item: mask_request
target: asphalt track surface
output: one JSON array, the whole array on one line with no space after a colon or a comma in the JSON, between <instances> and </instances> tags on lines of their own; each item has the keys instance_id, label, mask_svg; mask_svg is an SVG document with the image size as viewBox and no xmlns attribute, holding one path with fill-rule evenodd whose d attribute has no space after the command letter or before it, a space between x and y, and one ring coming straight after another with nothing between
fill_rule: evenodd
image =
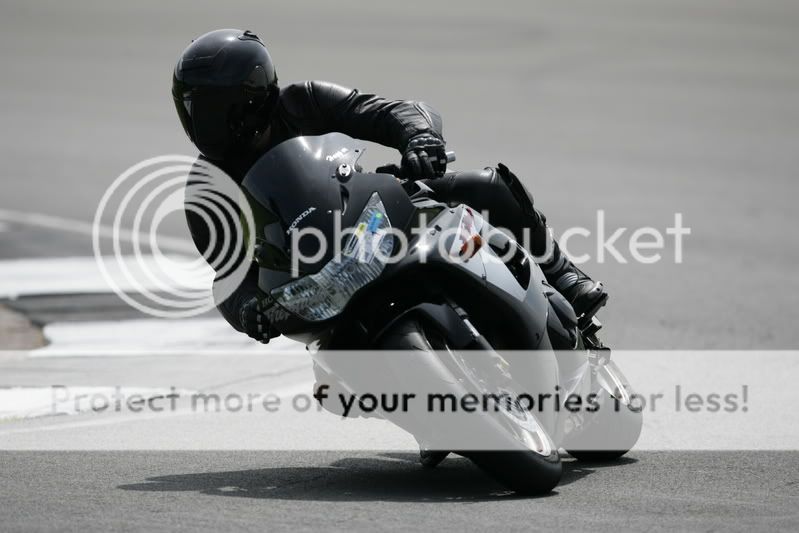
<instances>
[{"instance_id":1,"label":"asphalt track surface","mask_svg":"<svg viewBox=\"0 0 799 533\"><path fill-rule=\"evenodd\" d=\"M317 78L348 84L391 97L424 99L442 110L449 147L458 151L458 168L479 167L503 161L522 176L557 232L573 225L594 229L597 209L605 210L609 228L667 227L679 211L690 228L681 265L667 259L652 265L589 262L584 268L607 283L613 298L603 314L606 340L615 347L633 349L795 349L799 344L794 319L799 297L796 197L799 72L799 7L791 1L578 1L470 3L252 2L2 2L0 21L2 208L90 221L102 192L119 173L141 159L167 153L193 153L177 123L168 91L173 60L193 35L218 27L248 26L267 40L283 82ZM553 495L533 500L509 496L465 461L452 458L434 472L420 471L410 455L333 452L39 452L0 452L0 521L4 530L212 529L359 530L682 529L797 530L797 452L636 452L616 466L566 464L564 480ZM90 255L86 238L13 226L0 233L1 258ZM19 303L43 322L97 316L117 303L53 297ZM50 383L34 364L1 355L3 386ZM376 165L396 155L372 147L367 162ZM593 253L595 246L575 244L574 251Z\"/></svg>"},{"instance_id":2,"label":"asphalt track surface","mask_svg":"<svg viewBox=\"0 0 799 533\"><path fill-rule=\"evenodd\" d=\"M506 531L731 530L768 531L793 529L796 523L796 478L773 466L793 459L790 454L777 453L685 454L633 454L629 460L611 467L568 462L561 485L550 496L534 499L516 497L489 480L465 460L451 459L434 471L421 470L412 455L252 453L75 453L63 454L10 453L2 481L19 488L4 498L4 529L13 530L35 522L43 529L100 530L299 530ZM46 466L47 476L30 475Z\"/></svg>"}]
</instances>

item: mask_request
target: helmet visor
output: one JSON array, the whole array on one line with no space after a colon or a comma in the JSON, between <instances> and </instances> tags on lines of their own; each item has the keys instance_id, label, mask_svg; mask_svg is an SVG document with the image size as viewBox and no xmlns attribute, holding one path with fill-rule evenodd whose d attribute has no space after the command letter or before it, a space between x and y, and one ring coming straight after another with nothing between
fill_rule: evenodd
<instances>
[{"instance_id":1,"label":"helmet visor","mask_svg":"<svg viewBox=\"0 0 799 533\"><path fill-rule=\"evenodd\" d=\"M237 125L235 118L235 109L240 106L241 94L241 88L209 88L203 87L174 95L176 108L182 124L187 134L200 151L208 158L218 160L223 159L235 142Z\"/></svg>"},{"instance_id":2,"label":"helmet visor","mask_svg":"<svg viewBox=\"0 0 799 533\"><path fill-rule=\"evenodd\" d=\"M235 148L246 145L255 132L265 128L272 110L267 108L270 100L268 90L239 87L215 87L211 86L182 91L178 88L173 94L176 109L185 131L192 141L205 156L211 159L221 160Z\"/></svg>"}]
</instances>

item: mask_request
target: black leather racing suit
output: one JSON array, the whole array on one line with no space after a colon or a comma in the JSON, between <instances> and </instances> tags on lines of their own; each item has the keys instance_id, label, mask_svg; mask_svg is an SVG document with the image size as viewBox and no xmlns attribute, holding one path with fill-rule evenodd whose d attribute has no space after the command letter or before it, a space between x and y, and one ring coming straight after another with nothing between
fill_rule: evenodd
<instances>
[{"instance_id":1,"label":"black leather racing suit","mask_svg":"<svg viewBox=\"0 0 799 533\"><path fill-rule=\"evenodd\" d=\"M279 103L271 121L269 141L261 153L248 154L222 161L211 161L240 184L247 172L260 156L273 146L293 137L338 132L357 138L374 142L403 151L411 138L422 133L433 134L443 139L441 117L433 108L421 102L390 100L326 82L308 81L287 86L281 90ZM532 199L516 177L502 165L496 169L488 168L483 171L450 173L441 178L425 180L441 202L466 203L480 211L489 210L493 225L510 229L521 241L523 228L532 229L533 248L544 239L545 219L533 206ZM253 263L243 283L226 300L218 303L218 309L228 322L239 331L243 331L240 316L241 307L257 294L258 269ZM194 243L202 255L208 251L210 239L209 228L200 216L188 209L185 214Z\"/></svg>"}]
</instances>

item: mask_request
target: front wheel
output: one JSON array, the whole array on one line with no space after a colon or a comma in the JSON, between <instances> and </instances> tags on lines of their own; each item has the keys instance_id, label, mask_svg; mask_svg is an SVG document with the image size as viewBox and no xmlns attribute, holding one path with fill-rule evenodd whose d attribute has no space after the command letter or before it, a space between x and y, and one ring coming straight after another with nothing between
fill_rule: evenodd
<instances>
[{"instance_id":1,"label":"front wheel","mask_svg":"<svg viewBox=\"0 0 799 533\"><path fill-rule=\"evenodd\" d=\"M562 467L559 456L549 437L537 423L538 434L517 423L509 416L503 424L510 442L527 442L525 447L534 446L538 451L530 449L514 449L502 450L452 451L469 459L490 476L515 492L526 494L542 494L550 492L558 483L562 475ZM405 351L437 357L450 372L455 380L463 385L468 392L480 394L493 393L497 390L486 390L485 375L469 368L469 361L474 359L474 353L467 356L451 349L445 333L417 318L407 317L399 320L381 340L380 349Z\"/></svg>"}]
</instances>

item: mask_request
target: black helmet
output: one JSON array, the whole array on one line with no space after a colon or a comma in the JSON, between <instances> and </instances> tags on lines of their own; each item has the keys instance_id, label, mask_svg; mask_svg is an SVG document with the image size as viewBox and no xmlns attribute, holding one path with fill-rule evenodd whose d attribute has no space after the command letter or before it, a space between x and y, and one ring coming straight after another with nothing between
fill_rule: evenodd
<instances>
[{"instance_id":1,"label":"black helmet","mask_svg":"<svg viewBox=\"0 0 799 533\"><path fill-rule=\"evenodd\" d=\"M180 120L188 136L198 149L209 159L219 160L236 151L246 151L266 129L279 99L279 89L275 68L264 44L253 32L234 29L222 29L207 33L192 41L180 56L174 71L172 94Z\"/></svg>"}]
</instances>

